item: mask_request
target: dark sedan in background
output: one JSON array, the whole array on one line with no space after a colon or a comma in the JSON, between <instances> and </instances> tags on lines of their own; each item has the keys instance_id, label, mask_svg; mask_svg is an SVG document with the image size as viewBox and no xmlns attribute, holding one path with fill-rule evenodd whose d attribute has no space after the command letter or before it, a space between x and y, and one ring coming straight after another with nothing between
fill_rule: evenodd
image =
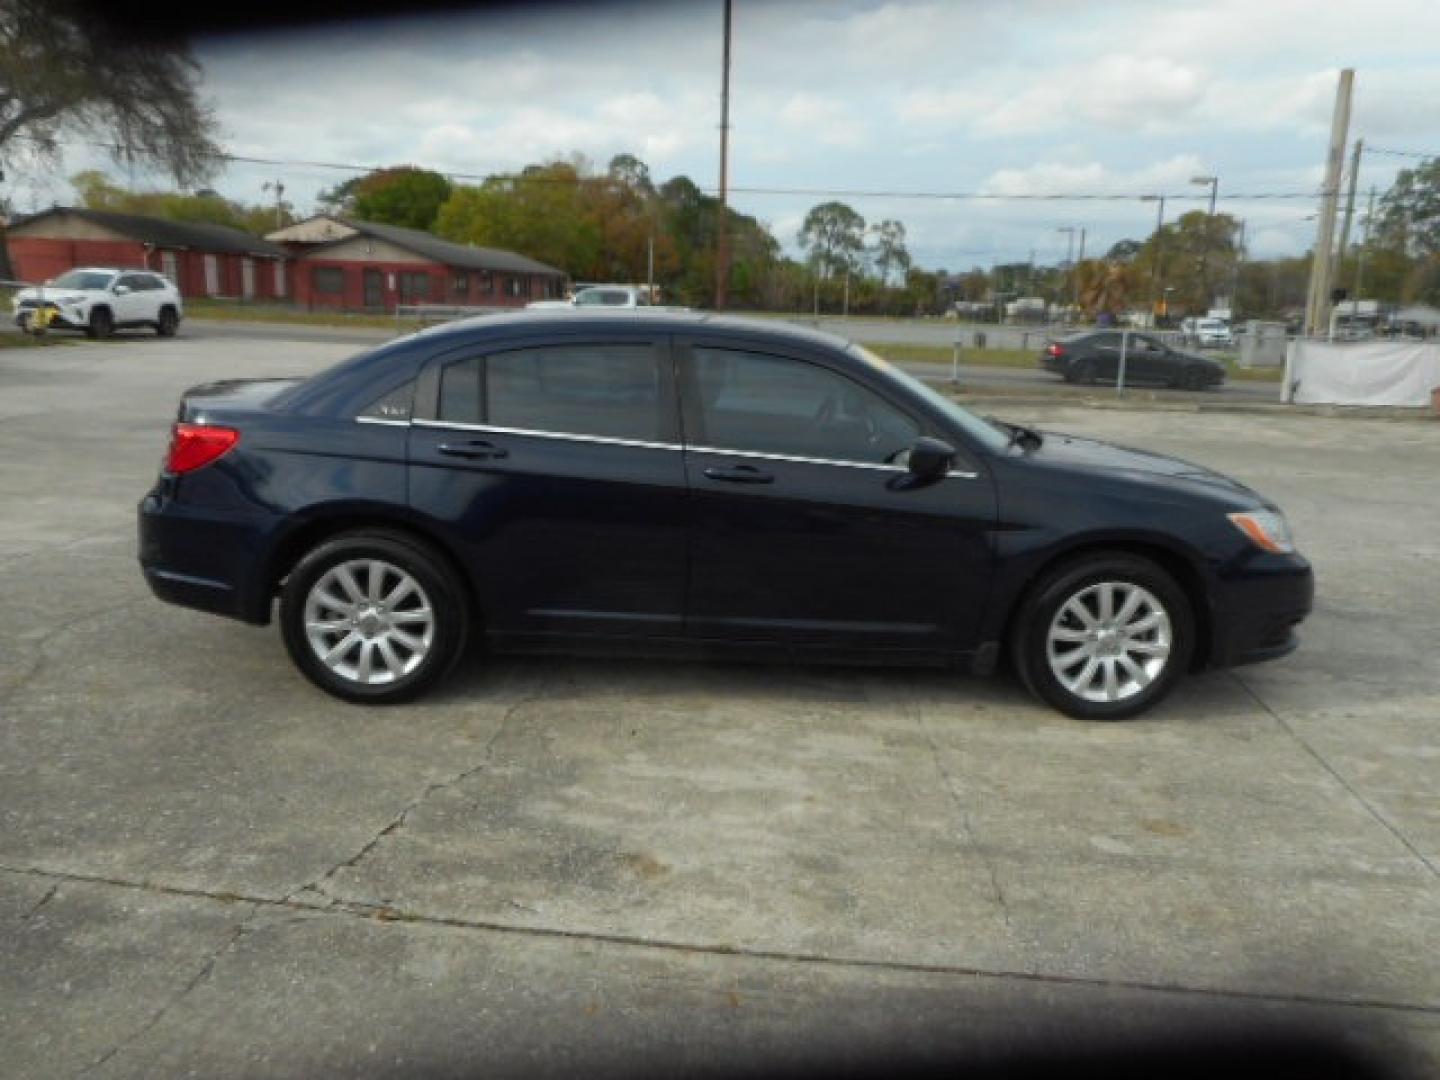
<instances>
[{"instance_id":1,"label":"dark sedan in background","mask_svg":"<svg viewBox=\"0 0 1440 1080\"><path fill-rule=\"evenodd\" d=\"M1164 386L1197 391L1219 387L1225 380L1225 367L1214 360L1179 350L1150 335L1130 331L1125 358L1125 383ZM1041 366L1072 383L1089 384L1101 381L1114 382L1119 378L1122 332L1117 330L1095 330L1068 335L1049 342L1041 353Z\"/></svg>"},{"instance_id":2,"label":"dark sedan in background","mask_svg":"<svg viewBox=\"0 0 1440 1080\"><path fill-rule=\"evenodd\" d=\"M277 605L284 642L302 673L328 692L358 702L404 701L436 683L478 637L491 649L588 651L960 666L988 673L1005 653L1031 692L1072 716L1112 720L1136 714L1161 699L1187 670L1278 657L1295 647L1293 628L1311 608L1312 578L1277 507L1234 480L1178 460L977 417L855 344L799 327L699 314L532 312L463 321L402 338L305 380L230 380L185 393L161 475L139 508L140 565L160 598L263 625Z\"/></svg>"}]
</instances>

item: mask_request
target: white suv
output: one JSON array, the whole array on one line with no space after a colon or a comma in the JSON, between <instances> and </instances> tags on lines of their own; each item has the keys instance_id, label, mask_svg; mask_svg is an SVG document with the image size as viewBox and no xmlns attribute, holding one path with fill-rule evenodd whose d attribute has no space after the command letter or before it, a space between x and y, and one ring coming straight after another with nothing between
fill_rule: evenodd
<instances>
[{"instance_id":1,"label":"white suv","mask_svg":"<svg viewBox=\"0 0 1440 1080\"><path fill-rule=\"evenodd\" d=\"M93 338L104 338L117 328L148 327L167 337L175 334L183 314L183 304L178 289L162 275L149 271L112 268L75 268L39 286L20 289L13 299L14 320L23 330L28 330L37 310L43 306L53 310L49 326L82 330Z\"/></svg>"}]
</instances>

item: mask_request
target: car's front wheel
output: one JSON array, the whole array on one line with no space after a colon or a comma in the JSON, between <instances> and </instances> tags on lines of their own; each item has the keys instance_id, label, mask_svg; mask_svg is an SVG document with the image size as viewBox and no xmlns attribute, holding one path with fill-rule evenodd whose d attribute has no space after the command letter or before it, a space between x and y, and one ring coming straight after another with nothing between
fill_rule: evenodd
<instances>
[{"instance_id":1,"label":"car's front wheel","mask_svg":"<svg viewBox=\"0 0 1440 1080\"><path fill-rule=\"evenodd\" d=\"M114 321L111 312L105 308L96 308L90 314L86 331L90 338L99 340L107 338L112 334L114 327Z\"/></svg>"},{"instance_id":2,"label":"car's front wheel","mask_svg":"<svg viewBox=\"0 0 1440 1080\"><path fill-rule=\"evenodd\" d=\"M1152 561L1131 554L1092 554L1052 569L1035 584L1016 619L1010 644L1015 668L1029 691L1066 714L1080 719L1115 720L1136 716L1164 698L1190 665L1194 650L1194 617L1186 595L1169 574Z\"/></svg>"},{"instance_id":3,"label":"car's front wheel","mask_svg":"<svg viewBox=\"0 0 1440 1080\"><path fill-rule=\"evenodd\" d=\"M462 584L443 559L419 541L401 533L377 530L346 533L322 542L303 557L287 577L280 596L280 623L286 647L301 672L319 687L346 700L364 703L395 703L416 698L443 678L463 651L467 635L468 612Z\"/></svg>"}]
</instances>

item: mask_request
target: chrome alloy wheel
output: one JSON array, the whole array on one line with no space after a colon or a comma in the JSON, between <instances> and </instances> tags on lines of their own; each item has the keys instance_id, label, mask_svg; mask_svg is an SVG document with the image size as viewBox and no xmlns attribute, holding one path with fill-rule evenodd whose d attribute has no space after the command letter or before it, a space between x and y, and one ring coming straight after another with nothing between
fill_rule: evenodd
<instances>
[{"instance_id":1,"label":"chrome alloy wheel","mask_svg":"<svg viewBox=\"0 0 1440 1080\"><path fill-rule=\"evenodd\" d=\"M1087 586L1070 597L1057 611L1047 633L1047 656L1052 674L1067 691L1085 700L1100 703L1124 701L1146 690L1166 669L1173 643L1171 619L1161 602L1152 592L1132 582L1108 581Z\"/></svg>"},{"instance_id":2,"label":"chrome alloy wheel","mask_svg":"<svg viewBox=\"0 0 1440 1080\"><path fill-rule=\"evenodd\" d=\"M339 678L369 686L391 683L415 670L429 653L435 636L436 619L432 604L417 580L410 573L384 560L366 558L338 563L317 579L305 597L304 624L307 640L316 657Z\"/></svg>"}]
</instances>

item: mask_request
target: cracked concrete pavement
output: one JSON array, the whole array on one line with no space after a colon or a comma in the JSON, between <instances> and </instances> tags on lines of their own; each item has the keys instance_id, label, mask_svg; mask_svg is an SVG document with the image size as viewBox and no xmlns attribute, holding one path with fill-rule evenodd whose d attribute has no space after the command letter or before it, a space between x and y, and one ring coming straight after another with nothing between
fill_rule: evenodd
<instances>
[{"instance_id":1,"label":"cracked concrete pavement","mask_svg":"<svg viewBox=\"0 0 1440 1080\"><path fill-rule=\"evenodd\" d=\"M0 1024L8 1035L0 1076L311 1075L322 1073L546 1074L796 1064L811 1055L994 1055L1053 1041L1274 1021L1332 1031L1421 1075L1440 1069L1440 660L1435 651L1440 515L1433 479L1440 425L1295 417L1166 414L1035 405L1009 411L1017 419L1170 452L1237 474L1285 505L1319 574L1319 602L1298 655L1278 663L1193 679L1153 717L1123 725L1080 725L1032 704L1012 682L926 672L552 660L470 663L434 697L405 708L366 711L323 698L292 671L276 635L153 602L134 567L133 508L156 468L179 389L215 377L306 372L348 352L325 343L124 340L0 356L0 889Z\"/></svg>"}]
</instances>

